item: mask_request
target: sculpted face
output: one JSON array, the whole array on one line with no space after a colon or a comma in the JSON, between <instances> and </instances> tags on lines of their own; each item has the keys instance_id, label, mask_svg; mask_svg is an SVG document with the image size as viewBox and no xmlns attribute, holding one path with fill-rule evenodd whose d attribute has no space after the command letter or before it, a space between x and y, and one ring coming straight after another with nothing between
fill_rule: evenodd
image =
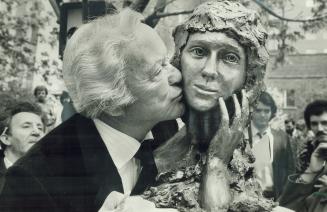
<instances>
[{"instance_id":1,"label":"sculpted face","mask_svg":"<svg viewBox=\"0 0 327 212\"><path fill-rule=\"evenodd\" d=\"M136 32L135 39L128 50L130 53L131 58L134 58L131 67L136 67L127 76L127 84L133 95L137 99L136 102L129 107L126 115L142 117L143 121L149 121L157 123L161 121L175 119L181 116L184 110L184 106L181 101L182 97L182 91L178 84L181 82L181 75L179 71L169 63L169 59L167 57L167 50L165 45L155 30L141 23Z\"/></svg>"},{"instance_id":2,"label":"sculpted face","mask_svg":"<svg viewBox=\"0 0 327 212\"><path fill-rule=\"evenodd\" d=\"M235 39L228 37L223 32L210 32L208 31L204 33L199 32L191 34L187 43L182 52L181 61L181 68L184 85L184 90L187 102L194 109L198 111L208 111L217 105L219 96L225 99L231 96L236 91L242 88L245 82L246 72L246 58L244 49Z\"/></svg>"}]
</instances>

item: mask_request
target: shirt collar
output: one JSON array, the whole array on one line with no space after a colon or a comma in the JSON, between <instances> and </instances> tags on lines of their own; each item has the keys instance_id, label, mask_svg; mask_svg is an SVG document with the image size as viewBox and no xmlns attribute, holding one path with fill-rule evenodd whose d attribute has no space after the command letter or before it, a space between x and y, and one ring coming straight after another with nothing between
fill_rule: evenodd
<instances>
[{"instance_id":1,"label":"shirt collar","mask_svg":"<svg viewBox=\"0 0 327 212\"><path fill-rule=\"evenodd\" d=\"M4 160L5 167L7 168L7 169L11 167L13 164L5 155Z\"/></svg>"},{"instance_id":2,"label":"shirt collar","mask_svg":"<svg viewBox=\"0 0 327 212\"><path fill-rule=\"evenodd\" d=\"M102 121L98 119L93 120L98 131L105 144L110 155L117 169L121 169L124 165L132 159L140 147L140 142L137 140L111 127Z\"/></svg>"},{"instance_id":3,"label":"shirt collar","mask_svg":"<svg viewBox=\"0 0 327 212\"><path fill-rule=\"evenodd\" d=\"M252 134L253 136L257 135L257 134L259 131L252 122L251 126L252 130ZM261 134L264 135L268 133L271 133L271 129L269 125L264 132Z\"/></svg>"}]
</instances>

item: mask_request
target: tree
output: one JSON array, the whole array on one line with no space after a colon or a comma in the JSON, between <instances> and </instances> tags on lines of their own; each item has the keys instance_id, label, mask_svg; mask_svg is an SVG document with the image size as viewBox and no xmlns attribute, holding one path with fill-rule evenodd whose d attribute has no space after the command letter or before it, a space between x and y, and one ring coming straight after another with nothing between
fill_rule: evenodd
<instances>
[{"instance_id":1,"label":"tree","mask_svg":"<svg viewBox=\"0 0 327 212\"><path fill-rule=\"evenodd\" d=\"M325 0L315 0L314 5L311 10L312 16L311 18L299 18L287 17L285 9L294 7L294 0L241 0L242 3L247 6L256 4L255 5L259 6L258 10L261 15L266 17L266 25L270 34L270 39L275 41L277 49L274 53L275 57L275 66L283 64L287 61L287 55L298 52L294 46L294 43L299 40L303 39L306 32L316 33L320 30L325 28L327 24L327 4ZM149 26L155 27L161 18L182 14L190 14L193 10L177 11L166 11L166 6L178 0L157 0L152 13L146 16L145 21ZM124 0L123 6L128 6L135 10L143 13L149 4L149 0ZM195 1L199 4L204 1Z\"/></svg>"},{"instance_id":2,"label":"tree","mask_svg":"<svg viewBox=\"0 0 327 212\"><path fill-rule=\"evenodd\" d=\"M0 92L10 93L14 96L22 96L29 92L28 89L30 90L29 85L34 73L41 73L51 67L56 72L61 72L57 64L48 58L40 65L35 65L35 53L37 42L47 43L53 46L57 41L57 36L58 29L53 29L52 32L47 35L43 35L39 33L40 29L47 27L50 20L54 18L53 14L49 12L44 12L44 7L41 0L2 0L0 3L0 67L1 71L0 76ZM46 58L46 53L43 53L44 58Z\"/></svg>"}]
</instances>

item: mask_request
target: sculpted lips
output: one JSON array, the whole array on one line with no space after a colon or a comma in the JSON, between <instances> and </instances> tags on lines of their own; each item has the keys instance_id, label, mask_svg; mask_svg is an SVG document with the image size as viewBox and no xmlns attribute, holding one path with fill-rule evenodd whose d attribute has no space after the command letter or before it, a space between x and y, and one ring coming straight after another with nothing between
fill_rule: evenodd
<instances>
[{"instance_id":1,"label":"sculpted lips","mask_svg":"<svg viewBox=\"0 0 327 212\"><path fill-rule=\"evenodd\" d=\"M194 87L196 90L198 92L202 94L209 95L216 95L218 94L218 90L214 88L212 88L205 86L197 84L195 84Z\"/></svg>"}]
</instances>

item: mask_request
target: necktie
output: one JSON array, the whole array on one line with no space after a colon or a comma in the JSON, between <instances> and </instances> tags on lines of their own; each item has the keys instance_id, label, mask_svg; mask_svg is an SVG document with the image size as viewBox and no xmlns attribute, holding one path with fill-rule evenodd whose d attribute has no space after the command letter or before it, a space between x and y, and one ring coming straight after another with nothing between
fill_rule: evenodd
<instances>
[{"instance_id":1,"label":"necktie","mask_svg":"<svg viewBox=\"0 0 327 212\"><path fill-rule=\"evenodd\" d=\"M140 147L136 154L135 153L135 158L139 159L142 167L142 170L140 174L136 184L131 194L136 195L141 193L145 191L145 189L149 186L154 185L155 181L155 178L158 173L155 163L153 155L152 148L153 140L146 140L142 142Z\"/></svg>"}]
</instances>

